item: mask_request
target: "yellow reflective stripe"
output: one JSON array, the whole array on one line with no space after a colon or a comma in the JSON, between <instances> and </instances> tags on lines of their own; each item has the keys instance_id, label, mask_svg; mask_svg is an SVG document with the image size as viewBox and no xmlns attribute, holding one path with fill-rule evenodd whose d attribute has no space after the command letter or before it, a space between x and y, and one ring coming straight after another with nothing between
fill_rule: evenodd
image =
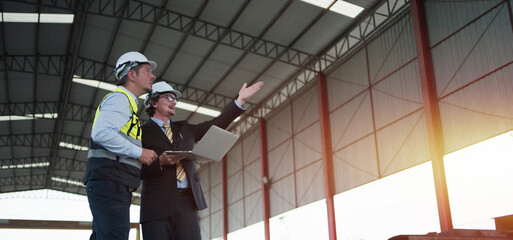
<instances>
[{"instance_id":1,"label":"yellow reflective stripe","mask_svg":"<svg viewBox=\"0 0 513 240\"><path fill-rule=\"evenodd\" d=\"M114 91L108 94L104 97L100 103L98 108L97 108L92 128L94 128L97 117L100 111L100 107L102 102L104 101L107 96L115 92L120 92L124 94L125 94L128 99L130 104L130 108L132 111L132 115L130 119L120 131L121 132L135 139L141 139L140 121L139 120L138 116L136 114L138 110L138 109L137 105L135 101L128 92L121 88L115 88ZM132 129L129 128L132 126ZM127 131L130 129L130 132Z\"/></svg>"},{"instance_id":2,"label":"yellow reflective stripe","mask_svg":"<svg viewBox=\"0 0 513 240\"><path fill-rule=\"evenodd\" d=\"M132 116L130 120L120 131L126 134L127 135L132 137L136 139L141 139L141 135L139 118L136 114L138 110L137 104L136 103L134 99L125 90L120 88L116 88L113 92L121 92L125 94L129 100L130 103L130 107L132 111ZM129 128L132 127L132 129Z\"/></svg>"}]
</instances>

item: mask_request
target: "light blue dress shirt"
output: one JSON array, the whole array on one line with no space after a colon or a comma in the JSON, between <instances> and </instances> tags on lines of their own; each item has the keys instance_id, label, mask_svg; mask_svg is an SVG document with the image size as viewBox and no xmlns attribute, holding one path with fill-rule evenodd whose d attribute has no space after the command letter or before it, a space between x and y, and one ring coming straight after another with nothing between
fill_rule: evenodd
<instances>
[{"instance_id":1,"label":"light blue dress shirt","mask_svg":"<svg viewBox=\"0 0 513 240\"><path fill-rule=\"evenodd\" d=\"M177 180L177 188L181 189L188 188L188 178L187 173L185 177L182 181ZM153 120L161 129L165 134L165 128L163 126L164 122L161 120L157 118L152 117L151 120ZM168 119L168 124L170 124L170 122Z\"/></svg>"},{"instance_id":2,"label":"light blue dress shirt","mask_svg":"<svg viewBox=\"0 0 513 240\"><path fill-rule=\"evenodd\" d=\"M129 101L125 94L121 93L114 93L107 96L101 104L100 107L100 111L96 119L95 126L92 130L91 137L95 142L114 154L121 156L126 156L135 159L139 159L142 153L142 148L132 143L118 134L132 116L132 114ZM132 93L122 86L117 86L130 94L137 104L138 100Z\"/></svg>"}]
</instances>

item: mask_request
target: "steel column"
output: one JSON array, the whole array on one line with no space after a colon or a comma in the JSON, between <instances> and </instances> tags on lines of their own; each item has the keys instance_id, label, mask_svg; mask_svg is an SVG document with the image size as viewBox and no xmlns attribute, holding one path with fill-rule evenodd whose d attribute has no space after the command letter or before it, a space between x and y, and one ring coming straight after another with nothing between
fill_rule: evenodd
<instances>
[{"instance_id":1,"label":"steel column","mask_svg":"<svg viewBox=\"0 0 513 240\"><path fill-rule=\"evenodd\" d=\"M509 16L510 22L510 26L513 30L513 15L511 3L509 0L505 0L505 1L507 5Z\"/></svg>"},{"instance_id":2,"label":"steel column","mask_svg":"<svg viewBox=\"0 0 513 240\"><path fill-rule=\"evenodd\" d=\"M442 232L453 230L446 179L443 158L445 152L438 100L431 55L429 45L429 41L427 27L425 17L425 12L422 0L412 0L411 5L412 17L415 42L417 53L417 59L421 84L428 139L433 171L438 209L440 225Z\"/></svg>"},{"instance_id":3,"label":"steel column","mask_svg":"<svg viewBox=\"0 0 513 240\"><path fill-rule=\"evenodd\" d=\"M317 85L318 93L319 111L320 119L321 137L322 155L324 179L325 193L327 208L329 235L331 240L337 240L333 195L334 196L335 192L333 164L332 141L331 143L330 124L328 102L327 84L326 77L321 71L317 75Z\"/></svg>"},{"instance_id":4,"label":"steel column","mask_svg":"<svg viewBox=\"0 0 513 240\"><path fill-rule=\"evenodd\" d=\"M228 239L227 235L229 230L228 225L228 204L227 183L227 159L226 155L225 155L222 160L222 194L223 214L223 239L226 240Z\"/></svg>"},{"instance_id":5,"label":"steel column","mask_svg":"<svg viewBox=\"0 0 513 240\"><path fill-rule=\"evenodd\" d=\"M269 189L268 165L267 142L267 138L266 123L265 119L261 118L260 117L259 122L260 139L261 165L261 181L263 210L264 232L266 240L270 240L270 228L269 224L270 214Z\"/></svg>"}]
</instances>

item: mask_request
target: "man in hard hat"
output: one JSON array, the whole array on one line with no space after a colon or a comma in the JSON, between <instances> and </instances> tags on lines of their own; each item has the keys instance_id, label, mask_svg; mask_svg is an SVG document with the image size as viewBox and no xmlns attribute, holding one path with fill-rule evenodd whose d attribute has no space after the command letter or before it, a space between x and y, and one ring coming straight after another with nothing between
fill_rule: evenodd
<instances>
[{"instance_id":1,"label":"man in hard hat","mask_svg":"<svg viewBox=\"0 0 513 240\"><path fill-rule=\"evenodd\" d=\"M150 165L158 156L154 151L142 147L140 122L136 114L138 110L137 104L139 96L152 90L152 85L155 79L152 72L156 67L156 63L147 59L144 55L138 52L127 52L118 59L114 71L118 86L115 90L104 97L98 108L93 122L86 171L84 179L89 205L93 216L92 233L90 239L128 239L130 227L129 211L131 202L132 192L136 190L140 183L140 170L143 164Z\"/></svg>"},{"instance_id":2,"label":"man in hard hat","mask_svg":"<svg viewBox=\"0 0 513 240\"><path fill-rule=\"evenodd\" d=\"M147 95L145 102L146 112L151 118L142 127L143 133L142 138L143 146L153 149L159 156L158 160L148 166L143 166L141 176L143 180L140 221L142 225L143 239L148 240L162 239L171 240L201 240L198 211L206 208L207 206L200 184L194 161L186 159L181 155L165 154L166 150L192 150L195 142L200 140L212 125L225 128L244 111L243 104L262 87L263 82L258 82L249 87L244 83L236 100L229 104L225 110L216 118L196 125L183 121L174 122L169 119L175 114L175 108L181 93L164 82L154 83L152 92Z\"/></svg>"}]
</instances>

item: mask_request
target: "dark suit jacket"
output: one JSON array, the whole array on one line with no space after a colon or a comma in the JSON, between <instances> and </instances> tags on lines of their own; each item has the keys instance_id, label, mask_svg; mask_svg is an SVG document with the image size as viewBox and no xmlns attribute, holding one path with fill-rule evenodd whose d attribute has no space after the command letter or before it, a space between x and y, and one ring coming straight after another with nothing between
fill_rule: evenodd
<instances>
[{"instance_id":1,"label":"dark suit jacket","mask_svg":"<svg viewBox=\"0 0 513 240\"><path fill-rule=\"evenodd\" d=\"M171 127L173 134L173 144L169 141L167 137L158 125L151 119L146 122L142 127L142 139L143 147L154 150L160 156L165 150L192 150L195 142L199 141L211 126L215 125L224 129L236 118L244 112L233 101L223 112L222 114L215 118L197 125L190 124L185 121L171 122ZM176 165L168 165L161 167L158 159L149 166L143 165L141 173L142 185L140 223L153 220L167 218L173 214L179 206L176 205L177 198L176 173ZM184 159L182 163L185 169L198 211L207 208L207 205L200 184L199 178L194 161Z\"/></svg>"}]
</instances>

